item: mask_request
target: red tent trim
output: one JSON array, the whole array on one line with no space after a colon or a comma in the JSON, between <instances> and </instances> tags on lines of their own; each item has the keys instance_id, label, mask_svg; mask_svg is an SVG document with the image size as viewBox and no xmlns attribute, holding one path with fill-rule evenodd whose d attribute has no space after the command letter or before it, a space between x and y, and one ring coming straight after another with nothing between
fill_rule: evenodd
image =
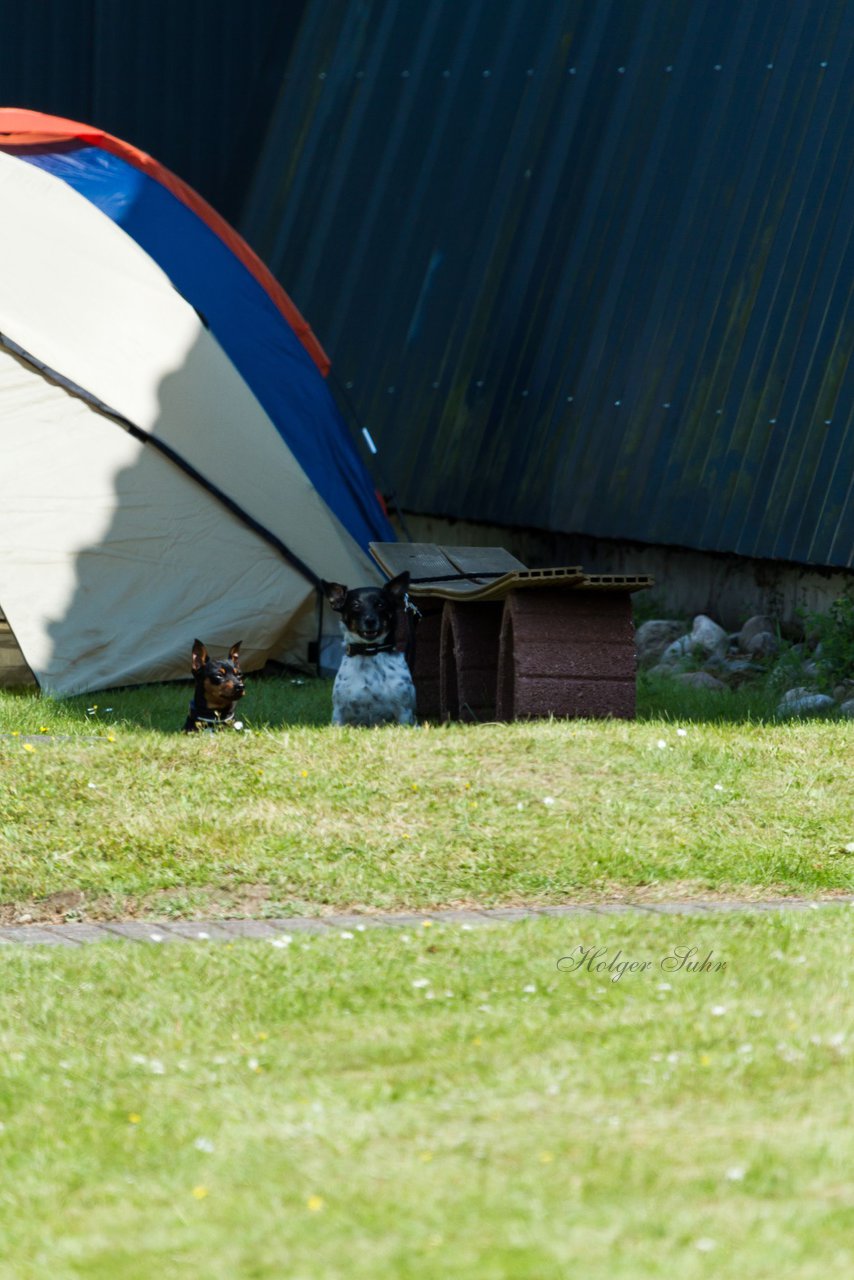
<instances>
[{"instance_id":1,"label":"red tent trim","mask_svg":"<svg viewBox=\"0 0 854 1280\"><path fill-rule=\"evenodd\" d=\"M97 128L62 118L24 109L0 108L0 149L71 141L75 140L102 148L133 165L155 179L201 219L232 251L267 293L296 334L324 377L328 374L331 362L307 322L270 271L244 240L196 191L148 154Z\"/></svg>"}]
</instances>

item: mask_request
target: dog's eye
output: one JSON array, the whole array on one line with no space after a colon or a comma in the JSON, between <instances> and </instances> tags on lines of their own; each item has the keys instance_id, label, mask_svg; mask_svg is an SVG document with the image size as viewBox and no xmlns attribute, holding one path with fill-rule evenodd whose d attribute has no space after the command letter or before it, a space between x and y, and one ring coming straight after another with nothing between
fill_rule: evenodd
<instances>
[{"instance_id":1,"label":"dog's eye","mask_svg":"<svg viewBox=\"0 0 854 1280\"><path fill-rule=\"evenodd\" d=\"M359 602L355 602L351 607L352 608L352 612L357 614L362 611L362 607Z\"/></svg>"}]
</instances>

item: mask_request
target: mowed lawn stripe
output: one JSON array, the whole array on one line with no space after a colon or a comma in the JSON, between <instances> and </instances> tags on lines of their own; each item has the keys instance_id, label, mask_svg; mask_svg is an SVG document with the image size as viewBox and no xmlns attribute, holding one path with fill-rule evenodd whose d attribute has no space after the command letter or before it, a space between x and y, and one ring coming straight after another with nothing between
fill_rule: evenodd
<instances>
[{"instance_id":1,"label":"mowed lawn stripe","mask_svg":"<svg viewBox=\"0 0 854 1280\"><path fill-rule=\"evenodd\" d=\"M455 904L555 903L627 889L812 893L854 888L854 723L568 722L341 731L325 724L283 726L192 738L141 727L119 701L126 698L138 710L145 691L113 694L110 724L91 742L91 720L66 705L35 699L46 733L34 741L0 738L0 853L3 902L25 902L68 890L135 900L165 891L190 895L176 910L203 915L206 900L244 885L264 885L268 914L307 914L317 910L429 908ZM20 703L32 714L34 700L0 699L7 726ZM62 726L77 726L81 741L51 739Z\"/></svg>"},{"instance_id":2,"label":"mowed lawn stripe","mask_svg":"<svg viewBox=\"0 0 854 1280\"><path fill-rule=\"evenodd\" d=\"M674 919L639 915L522 921L484 930L434 924L404 930L326 931L277 947L262 939L218 947L0 948L0 1230L4 1243L0 1274L22 1280L79 1274L88 1278L257 1277L532 1277L561 1280L579 1263L591 1280L779 1274L798 1280L851 1274L850 1172L854 1159L851 1087L850 908L821 911Z\"/></svg>"}]
</instances>

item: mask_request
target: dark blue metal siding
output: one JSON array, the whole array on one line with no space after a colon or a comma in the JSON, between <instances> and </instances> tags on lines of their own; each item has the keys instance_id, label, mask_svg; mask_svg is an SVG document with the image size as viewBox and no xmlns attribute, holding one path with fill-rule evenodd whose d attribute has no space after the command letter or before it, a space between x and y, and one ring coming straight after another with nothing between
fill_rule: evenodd
<instances>
[{"instance_id":1,"label":"dark blue metal siding","mask_svg":"<svg viewBox=\"0 0 854 1280\"><path fill-rule=\"evenodd\" d=\"M260 150L265 123L276 99L304 5L302 0L242 0L146 0L142 3L113 0L0 0L0 104L43 111L94 124L150 152L200 191L226 217L235 218Z\"/></svg>"},{"instance_id":2,"label":"dark blue metal siding","mask_svg":"<svg viewBox=\"0 0 854 1280\"><path fill-rule=\"evenodd\" d=\"M854 6L850 0L496 0L310 0L243 213L242 228L306 311L376 440L403 502L416 511L834 565L854 565L854 428L851 363L854 196Z\"/></svg>"}]
</instances>

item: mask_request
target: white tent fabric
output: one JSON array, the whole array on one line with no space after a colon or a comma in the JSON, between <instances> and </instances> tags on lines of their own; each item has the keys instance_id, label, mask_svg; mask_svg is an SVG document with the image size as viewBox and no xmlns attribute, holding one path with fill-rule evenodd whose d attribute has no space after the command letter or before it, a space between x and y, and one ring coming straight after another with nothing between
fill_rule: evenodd
<instances>
[{"instance_id":1,"label":"white tent fabric","mask_svg":"<svg viewBox=\"0 0 854 1280\"><path fill-rule=\"evenodd\" d=\"M0 364L0 604L40 685L61 694L186 674L189 648L196 634L214 648L242 639L248 668L271 655L304 659L306 631L314 627L314 590L307 578L167 458L24 360L2 350ZM30 356L171 448L319 575L347 582L375 581L377 571L316 492L260 405L195 312L148 255L83 197L50 175L0 152L0 332Z\"/></svg>"}]
</instances>

